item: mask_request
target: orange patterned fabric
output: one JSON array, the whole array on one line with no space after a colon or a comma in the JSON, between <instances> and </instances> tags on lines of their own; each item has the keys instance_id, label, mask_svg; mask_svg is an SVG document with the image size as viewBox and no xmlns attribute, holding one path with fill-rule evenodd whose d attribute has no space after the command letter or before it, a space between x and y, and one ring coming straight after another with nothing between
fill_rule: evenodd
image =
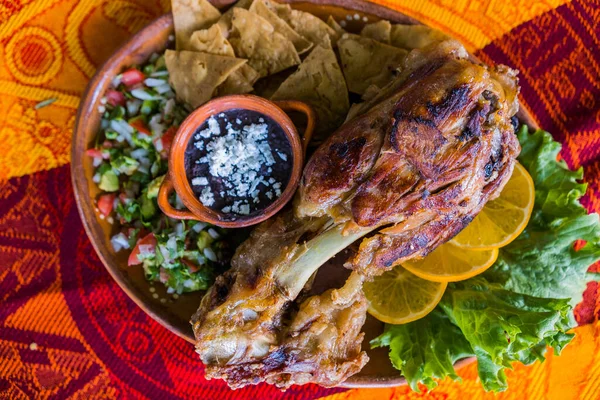
<instances>
[{"instance_id":1,"label":"orange patterned fabric","mask_svg":"<svg viewBox=\"0 0 600 400\"><path fill-rule=\"evenodd\" d=\"M55 398L156 398L283 398L343 400L437 398L560 399L600 399L600 364L599 285L592 281L575 313L581 326L576 329L577 337L559 358L551 354L545 363L517 367L508 373L509 390L495 397L482 391L474 364L459 370L463 382L444 381L430 393L413 393L406 387L386 389L326 390L315 386L295 387L285 394L265 385L232 393L221 382L205 381L193 348L167 331L138 309L108 276L86 237L74 205L68 170L71 131L81 92L96 69L121 43L151 20L169 9L170 0L0 0L0 399ZM457 37L486 62L501 62L521 69L522 101L539 123L565 145L561 156L573 167L583 166L590 186L583 203L591 211L600 211L600 2L596 1L535 0L373 0L410 15ZM53 97L57 100L47 108L35 109L36 103Z\"/></svg>"}]
</instances>

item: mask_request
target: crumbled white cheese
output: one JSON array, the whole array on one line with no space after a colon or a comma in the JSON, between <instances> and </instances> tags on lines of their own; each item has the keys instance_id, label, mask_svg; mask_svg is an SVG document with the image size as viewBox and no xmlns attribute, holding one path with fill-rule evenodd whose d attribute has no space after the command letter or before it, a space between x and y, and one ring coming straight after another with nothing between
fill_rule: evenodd
<instances>
[{"instance_id":1,"label":"crumbled white cheese","mask_svg":"<svg viewBox=\"0 0 600 400\"><path fill-rule=\"evenodd\" d=\"M205 186L202 191L199 199L205 206L209 207L213 205L215 201L214 196L209 186Z\"/></svg>"},{"instance_id":2,"label":"crumbled white cheese","mask_svg":"<svg viewBox=\"0 0 600 400\"><path fill-rule=\"evenodd\" d=\"M197 178L193 178L191 183L195 186L208 185L209 183L207 178L205 177L195 177Z\"/></svg>"},{"instance_id":3,"label":"crumbled white cheese","mask_svg":"<svg viewBox=\"0 0 600 400\"><path fill-rule=\"evenodd\" d=\"M235 127L227 119L223 112L216 116L212 116L207 120L208 127L194 135L194 147L207 153L194 162L198 164L207 164L209 175L218 179L225 190L218 191L221 197L228 196L239 199L221 209L223 213L234 213L242 215L247 215L251 213L251 204L256 204L260 202L261 189L274 188L263 195L270 199L281 196L282 183L271 177L261 176L261 170L268 166L267 173L271 175L275 162L274 151L280 160L287 161L287 155L277 149L272 149L268 139L269 126L262 117L258 119L259 123L253 123L243 126L240 118L235 119ZM203 186L199 199L206 206L211 206L216 202L210 186L210 180L205 176L193 178L191 183L195 186ZM223 133L221 126L225 127Z\"/></svg>"}]
</instances>

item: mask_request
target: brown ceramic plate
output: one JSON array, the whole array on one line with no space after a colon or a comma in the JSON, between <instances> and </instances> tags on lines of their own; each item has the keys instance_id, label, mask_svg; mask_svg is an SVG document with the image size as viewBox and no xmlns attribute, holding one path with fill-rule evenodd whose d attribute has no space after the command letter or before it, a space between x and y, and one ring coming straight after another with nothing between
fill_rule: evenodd
<instances>
[{"instance_id":1,"label":"brown ceramic plate","mask_svg":"<svg viewBox=\"0 0 600 400\"><path fill-rule=\"evenodd\" d=\"M112 78L127 67L144 63L153 52L163 52L173 27L171 15L164 15L143 29L118 50L97 72L86 88L79 108L72 142L71 159L71 172L76 201L86 231L96 251L109 272L125 292L150 316L174 333L192 343L193 335L189 319L199 305L202 293L184 294L177 300L172 299L161 284L154 285L155 293L150 292L151 285L144 277L141 267L127 268L127 253L116 254L110 245L111 225L97 217L93 201L100 192L92 181L93 169L90 158L84 156L85 150L91 147L99 128L101 117L97 110L104 93L109 86ZM386 19L394 23L415 24L419 22L399 12L360 0L323 0L297 1L291 0L293 7L313 14L324 19L331 15L338 21L347 20L346 30L357 33L365 23ZM392 366L388 358L386 349L368 350L368 341L382 332L383 323L369 317L364 328L366 335L364 346L371 360L362 371L341 385L345 387L386 387L403 385L407 382ZM339 284L342 272L339 266L342 259L337 257L321 268L315 284L317 290ZM519 116L521 120L531 126L535 125L526 110L521 110ZM472 358L457 362L457 366L472 362ZM217 5L232 3L228 0L216 1ZM160 302L161 297L169 300L164 304ZM153 298L154 293L158 294L158 299Z\"/></svg>"}]
</instances>

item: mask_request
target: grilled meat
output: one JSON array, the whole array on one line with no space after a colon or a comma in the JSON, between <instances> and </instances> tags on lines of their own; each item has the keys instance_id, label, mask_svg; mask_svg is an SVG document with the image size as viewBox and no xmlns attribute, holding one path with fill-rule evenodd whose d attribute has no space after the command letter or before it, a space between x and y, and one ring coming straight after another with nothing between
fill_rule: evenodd
<instances>
[{"instance_id":1,"label":"grilled meat","mask_svg":"<svg viewBox=\"0 0 600 400\"><path fill-rule=\"evenodd\" d=\"M410 52L400 76L362 105L354 108L352 118L317 149L306 167L293 209L258 227L236 253L230 270L209 290L193 320L198 352L207 367L207 377L224 378L232 388L264 381L286 388L293 383L313 382L328 386L336 385L361 369L367 358L360 350L361 328L367 308L361 290L362 280L381 273L404 260L425 255L460 231L481 209L486 202L498 194L510 176L519 150L511 119L518 109L516 73L505 67L490 68L473 62L459 43L451 40ZM354 271L344 287L305 300L297 314L293 312L294 301L314 273L324 262L349 245L369 233L346 266Z\"/></svg>"}]
</instances>

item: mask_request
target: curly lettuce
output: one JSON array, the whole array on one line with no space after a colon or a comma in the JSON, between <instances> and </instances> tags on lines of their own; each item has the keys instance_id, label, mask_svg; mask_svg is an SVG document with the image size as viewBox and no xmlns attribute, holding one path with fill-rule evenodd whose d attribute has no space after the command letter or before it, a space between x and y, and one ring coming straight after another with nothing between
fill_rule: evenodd
<instances>
[{"instance_id":1,"label":"curly lettuce","mask_svg":"<svg viewBox=\"0 0 600 400\"><path fill-rule=\"evenodd\" d=\"M523 233L513 242L501 250L495 265L483 274L465 281L450 284L439 306L425 318L405 325L387 325L383 334L371 341L371 347L389 346L389 355L393 365L403 373L413 390L417 390L420 383L431 389L436 386L436 379L448 378L459 379L452 365L460 359L472 356L477 358L479 375L485 390L500 391L507 389L505 370L517 361L526 364L543 359L547 347L552 347L557 355L574 337L569 331L575 324L572 309L579 302L590 275L586 273L589 266L600 259L600 226L597 214L588 214L578 200L585 194L586 184L580 183L583 170L571 171L563 161L556 161L561 145L554 141L549 133L540 130L530 134L527 127L522 127L518 133L522 149L519 160L532 176L535 186L536 196L532 217ZM572 245L579 238L588 242L577 252Z\"/></svg>"}]
</instances>

